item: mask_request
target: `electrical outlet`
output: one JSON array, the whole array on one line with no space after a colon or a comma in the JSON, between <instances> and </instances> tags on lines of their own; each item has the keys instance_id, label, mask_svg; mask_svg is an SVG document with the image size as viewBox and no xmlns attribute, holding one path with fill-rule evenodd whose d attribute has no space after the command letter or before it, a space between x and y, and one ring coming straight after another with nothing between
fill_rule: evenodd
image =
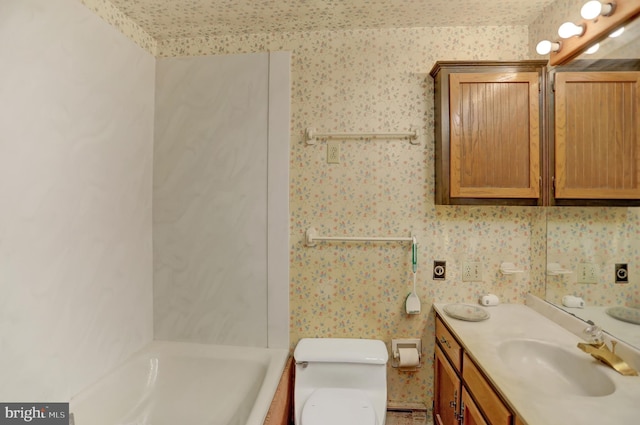
<instances>
[{"instance_id":1,"label":"electrical outlet","mask_svg":"<svg viewBox=\"0 0 640 425\"><path fill-rule=\"evenodd\" d=\"M616 263L615 266L615 283L628 283L628 264L626 263Z\"/></svg>"},{"instance_id":2,"label":"electrical outlet","mask_svg":"<svg viewBox=\"0 0 640 425\"><path fill-rule=\"evenodd\" d=\"M578 272L577 283L583 283L588 284L597 283L597 274L596 265L592 263L580 263L578 267Z\"/></svg>"},{"instance_id":3,"label":"electrical outlet","mask_svg":"<svg viewBox=\"0 0 640 425\"><path fill-rule=\"evenodd\" d=\"M479 262L463 262L462 281L473 282L482 281L482 264Z\"/></svg>"},{"instance_id":4,"label":"electrical outlet","mask_svg":"<svg viewBox=\"0 0 640 425\"><path fill-rule=\"evenodd\" d=\"M446 278L446 261L436 261L438 260L434 261L433 275L433 279L436 280L445 280Z\"/></svg>"},{"instance_id":5,"label":"electrical outlet","mask_svg":"<svg viewBox=\"0 0 640 425\"><path fill-rule=\"evenodd\" d=\"M335 140L327 141L327 163L332 164L338 164L340 161L340 142Z\"/></svg>"}]
</instances>

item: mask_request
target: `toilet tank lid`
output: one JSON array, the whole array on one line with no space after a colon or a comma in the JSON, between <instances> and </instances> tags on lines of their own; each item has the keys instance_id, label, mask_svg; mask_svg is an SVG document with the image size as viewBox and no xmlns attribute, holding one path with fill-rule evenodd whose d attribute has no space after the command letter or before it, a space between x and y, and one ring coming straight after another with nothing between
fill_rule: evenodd
<instances>
[{"instance_id":1,"label":"toilet tank lid","mask_svg":"<svg viewBox=\"0 0 640 425\"><path fill-rule=\"evenodd\" d=\"M367 339L333 338L303 338L298 343L294 352L294 358L296 362L320 362L343 363L382 364L386 364L388 360L388 356L386 345L381 340Z\"/></svg>"}]
</instances>

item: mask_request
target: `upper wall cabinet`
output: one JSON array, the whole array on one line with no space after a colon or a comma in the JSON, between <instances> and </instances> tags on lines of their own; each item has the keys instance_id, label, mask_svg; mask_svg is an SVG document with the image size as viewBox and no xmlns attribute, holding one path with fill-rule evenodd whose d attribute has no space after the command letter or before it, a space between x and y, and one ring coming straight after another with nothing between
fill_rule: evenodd
<instances>
[{"instance_id":1,"label":"upper wall cabinet","mask_svg":"<svg viewBox=\"0 0 640 425\"><path fill-rule=\"evenodd\" d=\"M554 166L554 177L550 203L558 205L638 205L640 200L640 72L637 63L621 62L616 66L605 67L609 69L631 67L637 71L618 71L582 70L578 72L559 68L551 78L554 94L552 98L554 131L549 134L554 147L550 152ZM603 68L603 63L599 61L599 68Z\"/></svg>"},{"instance_id":2,"label":"upper wall cabinet","mask_svg":"<svg viewBox=\"0 0 640 425\"><path fill-rule=\"evenodd\" d=\"M540 205L542 198L541 177L542 105L546 61L524 61L520 62L437 62L431 72L435 82L436 150L436 204L489 204Z\"/></svg>"},{"instance_id":3,"label":"upper wall cabinet","mask_svg":"<svg viewBox=\"0 0 640 425\"><path fill-rule=\"evenodd\" d=\"M435 204L531 205L640 206L640 60L601 60L596 61L581 61L547 71L545 61L499 62L437 62L431 72L435 85L435 171L436 177Z\"/></svg>"}]
</instances>

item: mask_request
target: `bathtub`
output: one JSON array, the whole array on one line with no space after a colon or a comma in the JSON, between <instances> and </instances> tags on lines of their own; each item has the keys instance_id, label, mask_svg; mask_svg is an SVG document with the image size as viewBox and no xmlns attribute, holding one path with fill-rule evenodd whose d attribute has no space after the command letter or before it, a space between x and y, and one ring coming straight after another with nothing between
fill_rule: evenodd
<instances>
[{"instance_id":1,"label":"bathtub","mask_svg":"<svg viewBox=\"0 0 640 425\"><path fill-rule=\"evenodd\" d=\"M277 387L288 356L288 350L155 341L99 381L69 400L74 425L262 425Z\"/></svg>"}]
</instances>

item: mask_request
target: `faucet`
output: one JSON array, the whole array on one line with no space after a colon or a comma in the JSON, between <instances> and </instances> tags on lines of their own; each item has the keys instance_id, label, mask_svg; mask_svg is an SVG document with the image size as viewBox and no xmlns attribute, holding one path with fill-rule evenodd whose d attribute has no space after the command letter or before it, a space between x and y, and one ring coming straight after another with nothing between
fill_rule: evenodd
<instances>
[{"instance_id":1,"label":"faucet","mask_svg":"<svg viewBox=\"0 0 640 425\"><path fill-rule=\"evenodd\" d=\"M591 342L585 343L578 343L577 347L603 363L617 371L619 373L626 376L638 376L638 372L630 366L615 353L617 341L611 340L612 347L611 351L604 340L601 328L593 324L589 325L583 332L588 335Z\"/></svg>"}]
</instances>

